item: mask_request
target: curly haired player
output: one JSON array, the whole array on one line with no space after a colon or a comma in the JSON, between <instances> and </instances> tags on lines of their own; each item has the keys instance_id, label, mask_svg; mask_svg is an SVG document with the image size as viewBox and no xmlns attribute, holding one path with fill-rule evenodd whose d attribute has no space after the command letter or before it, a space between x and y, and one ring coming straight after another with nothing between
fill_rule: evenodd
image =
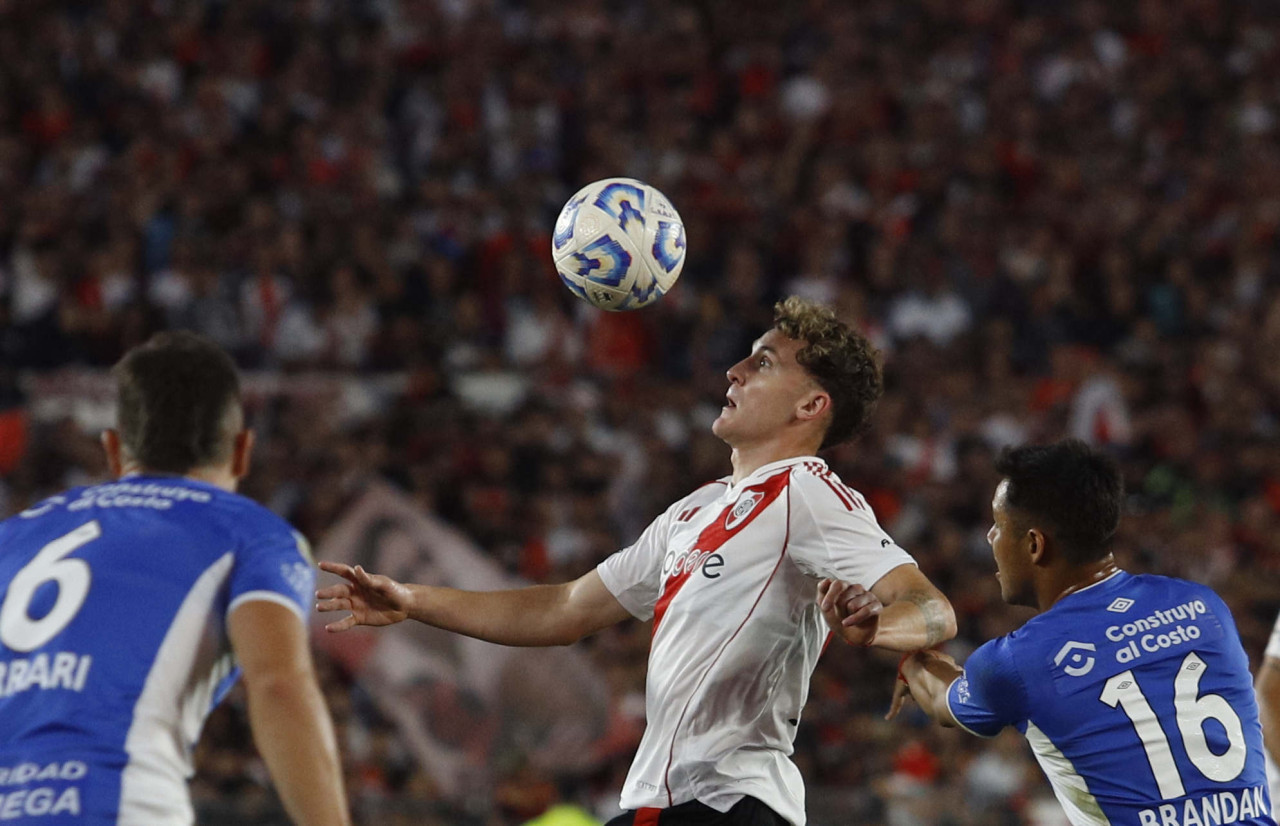
<instances>
[{"instance_id":1,"label":"curly haired player","mask_svg":"<svg viewBox=\"0 0 1280 826\"><path fill-rule=\"evenodd\" d=\"M805 822L803 783L789 756L813 670L831 629L850 643L907 651L934 645L955 635L952 607L878 524L862 495L846 486L815 453L856 436L866 424L883 385L876 353L866 340L820 305L792 297L776 305L774 326L756 341L750 355L729 369L726 403L712 431L732 448L733 475L708 483L670 506L629 546L574 582L495 592L471 592L401 583L344 565L320 563L346 581L318 591L320 611L351 611L328 629L391 624L408 618L496 643L527 646L567 644L631 616L654 622L646 692L647 728L621 795L625 813L609 824L717 824L749 826Z\"/></svg>"}]
</instances>

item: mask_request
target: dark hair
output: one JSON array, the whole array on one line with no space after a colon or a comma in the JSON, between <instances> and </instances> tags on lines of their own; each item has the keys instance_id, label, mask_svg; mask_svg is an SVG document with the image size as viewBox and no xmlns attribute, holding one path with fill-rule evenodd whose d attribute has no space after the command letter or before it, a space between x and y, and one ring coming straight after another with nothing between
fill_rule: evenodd
<instances>
[{"instance_id":1,"label":"dark hair","mask_svg":"<svg viewBox=\"0 0 1280 826\"><path fill-rule=\"evenodd\" d=\"M117 427L124 447L144 470L177 474L226 461L230 455L234 438L242 424L239 381L233 360L213 342L189 332L162 332L127 352L113 370L118 392L116 407Z\"/></svg>"},{"instance_id":2,"label":"dark hair","mask_svg":"<svg viewBox=\"0 0 1280 826\"><path fill-rule=\"evenodd\" d=\"M882 373L877 351L866 338L837 318L833 309L792 295L775 305L774 327L791 339L804 341L806 345L797 352L797 361L832 398L833 415L821 447L826 448L852 439L864 430L883 390Z\"/></svg>"},{"instance_id":3,"label":"dark hair","mask_svg":"<svg viewBox=\"0 0 1280 826\"><path fill-rule=\"evenodd\" d=\"M1051 445L1006 448L995 461L995 468L1007 481L1005 503L1017 520L1035 522L1061 546L1069 562L1083 564L1101 559L1108 553L1107 545L1118 525L1124 492L1122 475L1114 459L1076 439L1069 439Z\"/></svg>"}]
</instances>

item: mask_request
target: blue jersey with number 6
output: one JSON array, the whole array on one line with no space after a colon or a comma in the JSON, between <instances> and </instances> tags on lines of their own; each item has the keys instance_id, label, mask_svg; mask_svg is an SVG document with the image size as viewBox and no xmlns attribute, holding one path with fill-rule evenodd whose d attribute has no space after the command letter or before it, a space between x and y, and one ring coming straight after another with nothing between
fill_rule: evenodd
<instances>
[{"instance_id":1,"label":"blue jersey with number 6","mask_svg":"<svg viewBox=\"0 0 1280 826\"><path fill-rule=\"evenodd\" d=\"M114 483L67 491L0 524L0 820L51 826L63 824L189 825L194 819L186 783L192 772L192 751L204 720L239 675L227 642L226 619L240 603L266 599L292 608L305 622L315 577L304 541L283 520L248 499L209 485L178 477L131 476Z\"/></svg>"},{"instance_id":2,"label":"blue jersey with number 6","mask_svg":"<svg viewBox=\"0 0 1280 826\"><path fill-rule=\"evenodd\" d=\"M1067 596L1011 634L983 645L966 661L964 674L949 687L947 698L952 715L965 728L980 736L993 736L1009 724L1023 731L1072 823L1078 826L1206 826L1224 824L1274 825L1266 782L1261 729L1248 661L1227 606L1208 587L1177 579L1118 572L1105 580Z\"/></svg>"}]
</instances>

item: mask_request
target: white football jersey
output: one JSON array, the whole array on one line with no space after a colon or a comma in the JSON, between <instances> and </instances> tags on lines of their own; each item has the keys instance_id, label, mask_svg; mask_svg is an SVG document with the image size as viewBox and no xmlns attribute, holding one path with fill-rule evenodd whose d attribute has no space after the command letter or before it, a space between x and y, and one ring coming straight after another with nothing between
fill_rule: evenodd
<instances>
[{"instance_id":1,"label":"white football jersey","mask_svg":"<svg viewBox=\"0 0 1280 826\"><path fill-rule=\"evenodd\" d=\"M915 561L882 530L862 496L846 486L817 457L797 457L765 465L735 485L727 478L703 486L673 505L649 525L635 544L612 555L597 567L604 584L632 615L654 623L646 686L647 727L621 795L623 809L664 808L695 799L722 812L746 795L759 799L796 826L806 822L801 774L789 758L813 671L829 634L815 600L817 580L827 576L869 588L889 570Z\"/></svg>"}]
</instances>

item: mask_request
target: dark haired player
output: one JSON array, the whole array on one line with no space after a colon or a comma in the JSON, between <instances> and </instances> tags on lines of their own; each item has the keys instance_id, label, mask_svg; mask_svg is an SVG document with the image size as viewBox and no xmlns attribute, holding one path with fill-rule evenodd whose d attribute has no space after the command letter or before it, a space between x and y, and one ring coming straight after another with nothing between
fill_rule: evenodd
<instances>
[{"instance_id":1,"label":"dark haired player","mask_svg":"<svg viewBox=\"0 0 1280 826\"><path fill-rule=\"evenodd\" d=\"M195 743L205 718L243 672L254 739L290 816L301 825L349 824L334 733L312 666L305 619L315 576L303 542L278 516L233 492L248 467L253 434L243 428L238 379L229 356L196 335L167 332L130 351L115 368L118 429L104 432L103 443L116 482L65 491L0 524L0 820L53 825L187 826L195 821L187 786Z\"/></svg>"},{"instance_id":2,"label":"dark haired player","mask_svg":"<svg viewBox=\"0 0 1280 826\"><path fill-rule=\"evenodd\" d=\"M832 626L846 641L905 651L934 644L954 635L954 615L948 602L880 528L863 497L843 484L815 454L820 448L848 440L862 429L881 390L880 368L870 344L825 308L793 297L775 307L775 325L756 342L751 354L728 371L727 402L712 431L732 448L733 475L707 484L672 505L632 544L572 583L484 593L403 584L346 565L320 564L348 581L319 591L320 609L352 612L328 627L337 632L358 624L385 625L408 618L508 646L567 644L630 616L654 621L646 690L647 728L621 795L626 813L609 824L755 826L805 823L802 780L789 756L812 672Z\"/></svg>"},{"instance_id":3,"label":"dark haired player","mask_svg":"<svg viewBox=\"0 0 1280 826\"><path fill-rule=\"evenodd\" d=\"M1207 586L1176 579L1120 571L1106 546L1120 519L1123 482L1114 461L1076 440L1043 447L1024 447L1004 452L995 465L1003 477L993 499L994 525L988 533L1005 602L1037 608L1042 612L1013 633L982 645L961 668L947 655L923 650L905 659L890 718L898 712L907 691L938 722L990 738L1011 724L1025 734L1070 821L1078 826L1217 826L1222 823L1274 826L1266 784L1261 727L1247 660L1227 605Z\"/></svg>"}]
</instances>

